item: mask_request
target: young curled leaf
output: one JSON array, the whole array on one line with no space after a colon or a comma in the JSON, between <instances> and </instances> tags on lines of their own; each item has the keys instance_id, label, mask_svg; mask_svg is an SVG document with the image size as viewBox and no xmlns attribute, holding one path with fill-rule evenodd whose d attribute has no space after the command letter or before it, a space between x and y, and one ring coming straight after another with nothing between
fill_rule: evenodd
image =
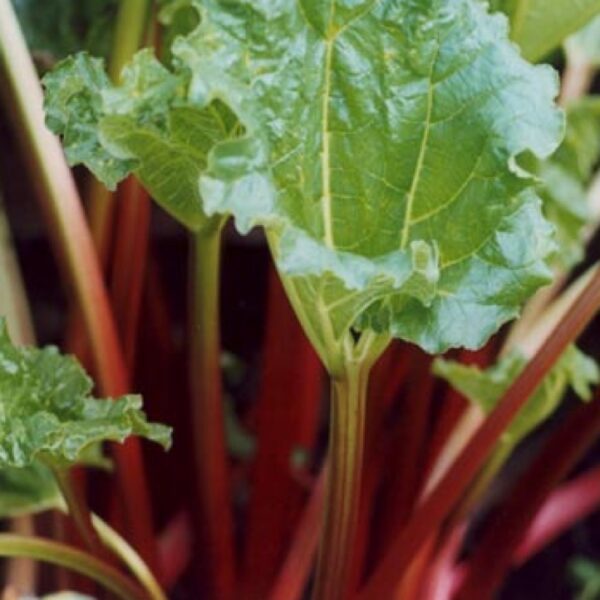
<instances>
[{"instance_id":1,"label":"young curled leaf","mask_svg":"<svg viewBox=\"0 0 600 600\"><path fill-rule=\"evenodd\" d=\"M213 220L206 216L199 193L198 182L201 174L206 167L208 153L215 144L236 134L237 121L223 105L216 103L200 108L185 101L186 73L171 74L147 49L137 54L123 72L120 85L113 85L106 74L103 61L83 53L66 59L42 80L46 90L46 118L48 127L62 136L68 161L71 165L84 164L111 190L130 173L134 172L149 192L166 211L194 232L213 225Z\"/></svg>"},{"instance_id":2,"label":"young curled leaf","mask_svg":"<svg viewBox=\"0 0 600 600\"><path fill-rule=\"evenodd\" d=\"M126 396L112 400L91 397L93 383L73 358L61 355L56 348L15 347L9 339L5 321L0 321L0 467L24 468L30 466L37 460L56 468L62 468L78 463L98 462L97 445L104 441L124 442L130 435L136 435L161 444L166 448L170 447L171 432L169 427L148 422L142 410L142 399L138 396Z\"/></svg>"},{"instance_id":3,"label":"young curled leaf","mask_svg":"<svg viewBox=\"0 0 600 600\"><path fill-rule=\"evenodd\" d=\"M513 422L503 436L503 442L513 446L554 413L570 386L584 402L592 399L591 387L600 382L600 370L596 362L584 354L575 347L571 345L543 381ZM436 375L444 379L473 403L477 405L487 414L492 412L503 395L526 366L528 360L516 350L486 370L438 358L434 363L433 370Z\"/></svg>"}]
</instances>

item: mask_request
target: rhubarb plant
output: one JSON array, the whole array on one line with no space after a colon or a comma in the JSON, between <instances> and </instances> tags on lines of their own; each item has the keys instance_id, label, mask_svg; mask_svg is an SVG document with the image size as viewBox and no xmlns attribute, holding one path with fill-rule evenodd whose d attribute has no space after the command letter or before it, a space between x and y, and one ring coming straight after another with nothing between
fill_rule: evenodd
<instances>
[{"instance_id":1,"label":"rhubarb plant","mask_svg":"<svg viewBox=\"0 0 600 600\"><path fill-rule=\"evenodd\" d=\"M553 104L557 79L548 67L529 67L507 40L506 22L473 2L391 7L365 5L362 10L334 9L327 18L309 5L261 7L241 12L211 2L201 3L202 23L192 35L174 42L175 73L159 73L157 63L138 68L149 57L142 55L128 72L143 74L144 83L126 83L115 92L98 73L98 63L82 57L63 63L47 81L48 125L63 136L71 163L88 163L109 185L146 161L136 156L124 117L163 137L177 136L177 127L167 124L177 105L235 115L242 135L221 142L208 135L208 164L197 160L199 189L193 204L207 216L232 213L241 232L260 224L266 228L277 263L301 320L328 368L338 370L354 328L410 339L433 352L459 345L477 347L505 321L515 317L524 299L549 279L544 260L551 248L550 231L541 217L531 179L519 165L519 157L528 151L544 159L554 151L562 134L563 117ZM362 132L369 135L368 145L386 144L386 155L362 153L367 141ZM450 171L443 165L455 143L463 152ZM309 56L316 61L312 79L306 81L305 62ZM476 289L483 273L497 284L486 290ZM161 175L167 182L177 166L164 161ZM236 31L246 31L249 20L265 24L241 38ZM260 54L263 43L271 44L273 58ZM453 228L465 225L470 234L462 236ZM472 310L468 319L460 314L466 305ZM171 186L181 189L181 175ZM76 125L85 115L89 126ZM130 102L122 101L129 85ZM305 117L308 127L296 130ZM287 44L290 34L299 46Z\"/></svg>"},{"instance_id":2,"label":"rhubarb plant","mask_svg":"<svg viewBox=\"0 0 600 600\"><path fill-rule=\"evenodd\" d=\"M102 61L85 54L70 57L45 78L47 125L62 137L70 164L84 164L111 189L132 172L164 209L196 235L192 277L202 338L192 336L193 357L202 367L201 397L215 379L219 237L223 223L231 216L240 233L262 226L292 306L332 378L329 496L315 591L316 598L344 598L352 583L350 569L358 503L366 397L369 370L393 337L414 343L434 354L456 347L478 348L506 322L516 318L525 300L551 280L552 270L566 270L583 258L583 231L589 220L586 191L598 153L597 107L593 99L569 107L567 137L556 153L564 132L564 115L556 108L557 78L551 68L528 65L510 39L518 43L526 59L539 61L600 10L600 3L491 2L491 9L507 12L509 20L475 0L330 3L325 7L311 0L255 3L189 0L167 4L162 16L171 25L163 64L147 49L136 56L115 83L106 75ZM585 396L598 377L596 366L572 347L566 352L501 438L505 454L555 409L569 383ZM489 413L512 388L528 361L515 353L484 372L440 361L437 370Z\"/></svg>"},{"instance_id":3,"label":"rhubarb plant","mask_svg":"<svg viewBox=\"0 0 600 600\"><path fill-rule=\"evenodd\" d=\"M418 2L332 2L325 8L315 1L236 4L210 0L192 2L199 12L199 25L191 34L174 40L172 68L162 67L147 51L137 56L117 86L110 84L99 61L84 55L68 59L46 78L48 126L63 137L69 162L85 164L110 186L133 170L164 207L192 229L209 228L231 214L241 233L262 225L287 293L307 334L333 379L330 502L317 584L317 597L337 597L346 590L357 503L368 370L394 336L436 353L454 347L478 348L504 323L516 317L526 298L551 279L552 227L544 220L533 173L526 167L532 157L543 161L555 152L564 133L564 115L554 106L558 79L550 67L529 65L510 41L507 19L473 0ZM334 506L342 502L350 508L336 517Z\"/></svg>"},{"instance_id":4,"label":"rhubarb plant","mask_svg":"<svg viewBox=\"0 0 600 600\"><path fill-rule=\"evenodd\" d=\"M600 65L600 45L598 33L600 30L600 17L596 17L583 28L566 40L565 45L567 52L574 54L579 57L590 62L594 67Z\"/></svg>"}]
</instances>

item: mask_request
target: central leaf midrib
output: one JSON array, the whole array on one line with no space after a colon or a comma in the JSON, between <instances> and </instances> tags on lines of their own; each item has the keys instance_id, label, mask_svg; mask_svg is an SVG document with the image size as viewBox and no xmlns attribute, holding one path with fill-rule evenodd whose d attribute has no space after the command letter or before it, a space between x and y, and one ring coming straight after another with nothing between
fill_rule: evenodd
<instances>
[{"instance_id":1,"label":"central leaf midrib","mask_svg":"<svg viewBox=\"0 0 600 600\"><path fill-rule=\"evenodd\" d=\"M331 174L331 157L329 124L330 114L330 101L332 82L332 65L333 57L334 39L326 40L324 84L322 107L322 149L321 158L322 180L322 195L321 199L323 218L324 233L326 246L330 248L334 248L334 243L332 213Z\"/></svg>"}]
</instances>

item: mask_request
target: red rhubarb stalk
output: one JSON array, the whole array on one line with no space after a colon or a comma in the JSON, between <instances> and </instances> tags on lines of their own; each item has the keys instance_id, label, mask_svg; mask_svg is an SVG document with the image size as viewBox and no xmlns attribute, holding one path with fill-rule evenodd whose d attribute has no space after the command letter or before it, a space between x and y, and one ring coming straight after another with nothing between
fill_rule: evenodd
<instances>
[{"instance_id":1,"label":"red rhubarb stalk","mask_svg":"<svg viewBox=\"0 0 600 600\"><path fill-rule=\"evenodd\" d=\"M304 493L293 477L292 455L304 446L305 450L312 448L318 427L323 379L319 359L309 343L290 306L275 269L271 267L270 274L266 332L264 344L263 373L256 410L258 451L252 475L250 504L248 512L247 533L243 563L242 583L243 597L264 598L272 583L301 507Z\"/></svg>"},{"instance_id":2,"label":"red rhubarb stalk","mask_svg":"<svg viewBox=\"0 0 600 600\"><path fill-rule=\"evenodd\" d=\"M6 84L2 88L14 116L13 122L31 167L36 174L35 181L44 213L51 233L55 251L60 258L66 287L74 296L82 314L90 345L101 393L109 397L119 396L129 391L128 375L98 260L71 172L67 165L59 141L45 128L41 86L9 0L0 0L0 69L5 76ZM147 561L153 564L154 545L151 513L139 441L133 439L122 446L115 446L118 467L117 472L132 531L132 541Z\"/></svg>"},{"instance_id":3,"label":"red rhubarb stalk","mask_svg":"<svg viewBox=\"0 0 600 600\"><path fill-rule=\"evenodd\" d=\"M504 575L511 567L518 548L535 517L552 491L568 474L589 449L600 434L600 403L597 398L592 404L579 407L575 410L545 444L533 463L518 480L505 503L494 515L484 533L476 554L472 561L468 563L465 577L460 593L462 598L488 597L501 582ZM494 561L488 562L492 555Z\"/></svg>"},{"instance_id":4,"label":"red rhubarb stalk","mask_svg":"<svg viewBox=\"0 0 600 600\"><path fill-rule=\"evenodd\" d=\"M574 524L583 519L600 507L600 467L596 467L562 486L549 496L535 517L513 557L513 564L521 565L556 539L571 528Z\"/></svg>"},{"instance_id":5,"label":"red rhubarb stalk","mask_svg":"<svg viewBox=\"0 0 600 600\"><path fill-rule=\"evenodd\" d=\"M312 567L314 563L319 540L325 497L326 467L323 467L294 534L291 545L275 582L268 596L268 600L300 600L307 585Z\"/></svg>"}]
</instances>

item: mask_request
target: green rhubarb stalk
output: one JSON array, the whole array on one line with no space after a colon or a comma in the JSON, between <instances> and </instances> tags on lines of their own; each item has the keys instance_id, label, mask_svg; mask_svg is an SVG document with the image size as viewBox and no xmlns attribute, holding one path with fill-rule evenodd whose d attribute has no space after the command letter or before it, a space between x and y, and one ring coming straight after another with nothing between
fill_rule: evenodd
<instances>
[{"instance_id":1,"label":"green rhubarb stalk","mask_svg":"<svg viewBox=\"0 0 600 600\"><path fill-rule=\"evenodd\" d=\"M68 469L61 469L50 467L62 495L69 515L73 520L82 538L92 553L97 557L103 559L109 559L108 550L127 567L146 591L152 600L166 600L166 596L146 563L125 539L107 523L98 516L91 512L84 498L79 494Z\"/></svg>"},{"instance_id":2,"label":"green rhubarb stalk","mask_svg":"<svg viewBox=\"0 0 600 600\"><path fill-rule=\"evenodd\" d=\"M204 580L208 581L210 596L220 600L232 598L234 581L233 523L229 503L230 495L226 447L225 442L220 359L221 347L219 331L220 316L219 305L220 255L222 221L213 227L192 236L192 255L190 263L190 344L189 377L192 396L192 413L199 511L200 541L206 570Z\"/></svg>"},{"instance_id":3,"label":"green rhubarb stalk","mask_svg":"<svg viewBox=\"0 0 600 600\"><path fill-rule=\"evenodd\" d=\"M363 458L367 389L369 370L363 363L350 364L344 374L331 380L330 432L328 462L329 467L324 526L323 530L314 591L314 599L333 600L347 597L354 542L357 524L360 494L361 471Z\"/></svg>"},{"instance_id":4,"label":"green rhubarb stalk","mask_svg":"<svg viewBox=\"0 0 600 600\"><path fill-rule=\"evenodd\" d=\"M27 298L23 281L13 246L8 222L4 210L1 196L0 198L0 315L6 317L12 340L18 344L31 344L35 342L35 335Z\"/></svg>"},{"instance_id":5,"label":"green rhubarb stalk","mask_svg":"<svg viewBox=\"0 0 600 600\"><path fill-rule=\"evenodd\" d=\"M69 569L86 576L94 580L123 600L147 600L144 591L113 567L84 552L66 545L37 537L30 537L7 534L0 534L0 556L9 558L18 557L25 557L38 560Z\"/></svg>"},{"instance_id":6,"label":"green rhubarb stalk","mask_svg":"<svg viewBox=\"0 0 600 600\"><path fill-rule=\"evenodd\" d=\"M353 563L353 550L357 532L363 460L367 394L370 370L391 340L388 335L379 335L369 332L362 335L356 343L350 333L345 338L343 357L340 357L343 368L331 372L330 436L328 454L328 469L324 521L318 558L313 596L313 600L344 600L351 591L351 571Z\"/></svg>"},{"instance_id":7,"label":"green rhubarb stalk","mask_svg":"<svg viewBox=\"0 0 600 600\"><path fill-rule=\"evenodd\" d=\"M141 585L147 592L150 600L168 600L160 585L147 565L131 545L114 529L97 515L92 514L91 519L94 527L103 542L113 553L116 556L126 565Z\"/></svg>"}]
</instances>

